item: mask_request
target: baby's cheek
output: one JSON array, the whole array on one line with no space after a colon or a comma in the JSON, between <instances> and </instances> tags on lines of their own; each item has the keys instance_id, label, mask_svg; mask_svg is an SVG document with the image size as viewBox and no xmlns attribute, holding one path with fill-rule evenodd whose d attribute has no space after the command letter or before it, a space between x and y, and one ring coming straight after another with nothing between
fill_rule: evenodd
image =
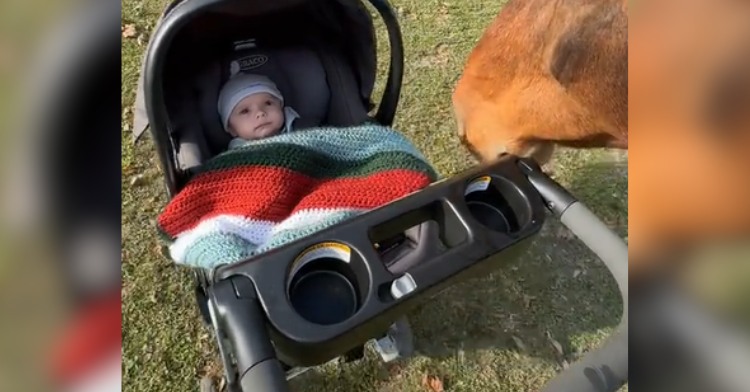
<instances>
[{"instance_id":1,"label":"baby's cheek","mask_svg":"<svg viewBox=\"0 0 750 392\"><path fill-rule=\"evenodd\" d=\"M238 121L236 129L238 136L243 137L247 137L248 135L252 135L254 131L254 127L249 119L243 119L245 120Z\"/></svg>"}]
</instances>

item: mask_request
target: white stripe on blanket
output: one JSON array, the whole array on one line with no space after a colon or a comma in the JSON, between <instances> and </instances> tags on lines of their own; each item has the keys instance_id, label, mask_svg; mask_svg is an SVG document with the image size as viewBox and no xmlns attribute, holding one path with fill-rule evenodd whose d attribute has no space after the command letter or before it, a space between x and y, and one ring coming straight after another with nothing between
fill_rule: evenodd
<instances>
[{"instance_id":1,"label":"white stripe on blanket","mask_svg":"<svg viewBox=\"0 0 750 392\"><path fill-rule=\"evenodd\" d=\"M294 231L328 220L340 214L364 213L364 210L341 208L343 209L309 209L298 211L291 215L280 223L264 220L251 219L243 216L222 214L203 221L197 226L180 234L169 248L171 257L177 262L185 262L188 250L201 238L215 234L226 234L235 235L249 242L248 246L260 247L280 233L290 230Z\"/></svg>"}]
</instances>

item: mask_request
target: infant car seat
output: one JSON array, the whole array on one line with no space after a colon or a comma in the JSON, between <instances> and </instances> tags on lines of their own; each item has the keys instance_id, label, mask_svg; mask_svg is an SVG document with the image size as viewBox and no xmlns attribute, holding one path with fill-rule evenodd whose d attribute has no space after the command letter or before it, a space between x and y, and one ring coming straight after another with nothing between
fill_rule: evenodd
<instances>
[{"instance_id":1,"label":"infant car seat","mask_svg":"<svg viewBox=\"0 0 750 392\"><path fill-rule=\"evenodd\" d=\"M175 14L185 14L185 25L178 29L172 39L153 40L148 53L160 53L163 60L153 76L156 80L146 80L143 74L138 96L135 130L137 138L148 124L147 101L151 98L150 111L159 112L153 101L163 101L166 111L164 119L169 128L167 136L173 140L178 168L189 175L190 170L226 148L230 138L221 126L217 109L218 92L233 71L260 74L270 77L278 86L289 106L293 107L301 116L295 123L297 129L325 124L337 126L355 125L367 120L374 77L375 60L374 41L364 34L371 33L369 14L355 2L337 7L320 7L321 2L286 0L288 8L275 6L269 11L263 3L232 0L214 1L212 6L200 7L205 1L196 0L179 2L168 10L164 20L175 20ZM351 35L365 35L364 42L355 43ZM156 82L164 96L156 97L153 90ZM160 124L152 124L152 132L161 133ZM349 15L336 15L345 10Z\"/></svg>"},{"instance_id":2,"label":"infant car seat","mask_svg":"<svg viewBox=\"0 0 750 392\"><path fill-rule=\"evenodd\" d=\"M387 126L392 123L400 89L402 58L399 35L396 48L392 44L391 71L378 115L370 117L373 106L370 97L374 88L376 65L375 35L369 11L357 0L288 0L272 2L229 0L184 0L169 7L149 46L138 91L134 129L136 139L149 125L160 154L170 197L180 190L194 169L211 157L225 150L231 138L222 128L217 108L218 91L234 72L256 73L270 77L278 86L288 104L300 114L294 126L296 132L319 125L348 126L374 120ZM437 245L426 237L437 238L437 223L426 222L379 244L384 261L392 272L400 273L431 252L438 252ZM200 271L199 276L198 300L204 319L209 320L202 286L212 283L211 271Z\"/></svg>"}]
</instances>

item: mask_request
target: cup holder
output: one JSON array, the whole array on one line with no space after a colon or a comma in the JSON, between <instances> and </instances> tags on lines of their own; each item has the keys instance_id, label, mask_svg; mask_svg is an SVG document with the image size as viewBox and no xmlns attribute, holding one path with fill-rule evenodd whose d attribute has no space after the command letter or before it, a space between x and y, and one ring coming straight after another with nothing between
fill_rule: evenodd
<instances>
[{"instance_id":1,"label":"cup holder","mask_svg":"<svg viewBox=\"0 0 750 392\"><path fill-rule=\"evenodd\" d=\"M363 271L364 264L355 251L346 245L338 243L321 243L308 248L294 260L287 287L287 293L290 304L301 317L313 323L321 325L331 325L341 323L352 317L358 311L361 304L362 292L359 276Z\"/></svg>"},{"instance_id":2,"label":"cup holder","mask_svg":"<svg viewBox=\"0 0 750 392\"><path fill-rule=\"evenodd\" d=\"M464 198L467 208L474 219L487 228L493 231L503 233L514 233L519 231L528 224L531 216L531 205L518 187L507 179L501 177L485 175L473 179L467 185L464 192Z\"/></svg>"}]
</instances>

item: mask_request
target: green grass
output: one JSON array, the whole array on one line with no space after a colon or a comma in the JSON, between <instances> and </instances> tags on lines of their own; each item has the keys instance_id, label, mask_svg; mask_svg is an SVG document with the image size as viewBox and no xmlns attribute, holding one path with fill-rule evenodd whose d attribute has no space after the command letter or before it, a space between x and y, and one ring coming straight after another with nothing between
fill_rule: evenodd
<instances>
[{"instance_id":1,"label":"green grass","mask_svg":"<svg viewBox=\"0 0 750 392\"><path fill-rule=\"evenodd\" d=\"M467 282L449 289L410 316L415 332L418 355L407 362L385 366L373 352L368 352L365 361L343 366L324 366L299 377L292 384L295 391L319 392L328 391L425 391L422 381L426 374L442 378L446 391L532 391L539 388L568 362L599 345L612 332L619 318L621 302L613 281L593 255L552 220L521 262L484 278ZM144 46L135 39L122 40L123 170L123 384L126 391L197 391L201 376L221 374L215 343L201 323L192 295L192 280L186 271L173 265L161 255L154 226L156 216L167 201L152 142L147 138L133 146L129 129L137 79ZM394 5L400 13L406 51L406 66L400 108L395 127L409 137L443 174L455 174L475 163L458 143L450 113L450 94L466 57L483 30L499 10L500 2L487 0L397 0ZM563 151L555 161L555 176L625 237L627 230L627 156L606 151ZM166 1L123 0L123 23L134 23L140 32L150 32ZM379 33L381 46L388 50L383 34ZM558 352L553 341L558 342L563 354ZM386 63L381 54L381 70Z\"/></svg>"}]
</instances>

